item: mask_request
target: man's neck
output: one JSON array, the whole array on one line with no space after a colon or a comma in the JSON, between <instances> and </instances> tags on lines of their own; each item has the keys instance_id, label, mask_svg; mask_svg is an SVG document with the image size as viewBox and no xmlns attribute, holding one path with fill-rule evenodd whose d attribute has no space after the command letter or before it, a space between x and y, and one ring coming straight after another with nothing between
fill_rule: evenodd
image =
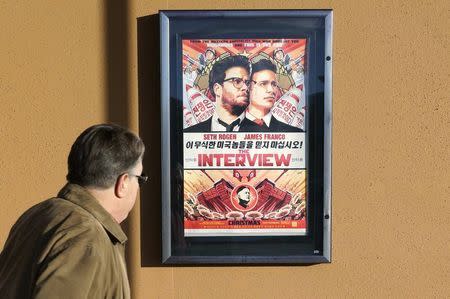
<instances>
[{"instance_id":1,"label":"man's neck","mask_svg":"<svg viewBox=\"0 0 450 299\"><path fill-rule=\"evenodd\" d=\"M114 188L103 189L88 187L86 187L87 190L99 203L118 223L120 223L124 220L123 216L117 209L116 201L111 198L114 196Z\"/></svg>"},{"instance_id":2,"label":"man's neck","mask_svg":"<svg viewBox=\"0 0 450 299\"><path fill-rule=\"evenodd\" d=\"M254 116L255 118L260 119L261 119L270 112L270 109L261 109L257 108L251 104L250 104L248 108L248 112Z\"/></svg>"},{"instance_id":3,"label":"man's neck","mask_svg":"<svg viewBox=\"0 0 450 299\"><path fill-rule=\"evenodd\" d=\"M218 105L216 108L216 112L219 118L219 119L228 124L230 124L239 117L238 116L231 113L229 111Z\"/></svg>"}]
</instances>

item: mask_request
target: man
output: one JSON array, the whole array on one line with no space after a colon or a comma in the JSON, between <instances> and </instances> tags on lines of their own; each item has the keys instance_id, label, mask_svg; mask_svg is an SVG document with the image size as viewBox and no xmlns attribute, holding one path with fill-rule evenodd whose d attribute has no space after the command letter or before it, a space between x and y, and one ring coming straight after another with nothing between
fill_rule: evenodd
<instances>
[{"instance_id":1,"label":"man","mask_svg":"<svg viewBox=\"0 0 450 299\"><path fill-rule=\"evenodd\" d=\"M276 48L273 53L273 58L275 63L276 63L278 70L279 73L283 73L288 74L291 72L290 61L290 57L288 53L286 56L282 48Z\"/></svg>"},{"instance_id":2,"label":"man","mask_svg":"<svg viewBox=\"0 0 450 299\"><path fill-rule=\"evenodd\" d=\"M249 188L244 186L238 187L237 194L239 202L239 205L244 208L247 208L249 203L251 199L251 196Z\"/></svg>"},{"instance_id":3,"label":"man","mask_svg":"<svg viewBox=\"0 0 450 299\"><path fill-rule=\"evenodd\" d=\"M76 140L71 149L68 159L67 185L59 192L58 196L39 203L24 213L12 228L0 257L0 298L131 298L124 255L124 244L127 239L119 224L127 217L135 202L139 189L139 185L148 179L141 174L144 145L141 139L129 131L116 125L95 125L85 130Z\"/></svg>"},{"instance_id":4,"label":"man","mask_svg":"<svg viewBox=\"0 0 450 299\"><path fill-rule=\"evenodd\" d=\"M247 58L241 55L227 57L219 61L214 64L209 75L209 88L216 101L216 107L213 116L205 121L185 129L185 132L201 132L220 131L225 132L238 131L240 126L241 121L245 118L245 110L248 105L248 79L250 71L249 66L249 62Z\"/></svg>"},{"instance_id":5,"label":"man","mask_svg":"<svg viewBox=\"0 0 450 299\"><path fill-rule=\"evenodd\" d=\"M267 131L268 132L301 132L302 130L279 121L272 115L271 110L277 100L279 89L276 74L276 67L270 60L262 59L252 65L252 72L250 80L250 103L246 112L246 118L241 122L240 131L255 132Z\"/></svg>"}]
</instances>

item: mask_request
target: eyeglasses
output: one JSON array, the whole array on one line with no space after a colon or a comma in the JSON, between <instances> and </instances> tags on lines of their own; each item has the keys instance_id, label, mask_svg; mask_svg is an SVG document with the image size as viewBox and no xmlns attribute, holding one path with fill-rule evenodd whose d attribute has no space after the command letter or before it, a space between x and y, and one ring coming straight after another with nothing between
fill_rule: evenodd
<instances>
[{"instance_id":1,"label":"eyeglasses","mask_svg":"<svg viewBox=\"0 0 450 299\"><path fill-rule=\"evenodd\" d=\"M263 88L268 89L269 85L274 89L278 88L279 86L277 82L275 81L270 81L266 80L257 82L257 81L252 80L250 81L254 83L258 86Z\"/></svg>"},{"instance_id":2,"label":"eyeglasses","mask_svg":"<svg viewBox=\"0 0 450 299\"><path fill-rule=\"evenodd\" d=\"M247 86L249 86L251 82L250 80L243 80L242 78L234 77L230 77L232 78L224 79L223 82L231 81L234 87L238 89L242 88L244 84Z\"/></svg>"},{"instance_id":3,"label":"eyeglasses","mask_svg":"<svg viewBox=\"0 0 450 299\"><path fill-rule=\"evenodd\" d=\"M137 175L129 173L130 176L133 176L137 178L139 186L141 186L146 182L148 181L148 175L147 177L144 173L140 175Z\"/></svg>"}]
</instances>

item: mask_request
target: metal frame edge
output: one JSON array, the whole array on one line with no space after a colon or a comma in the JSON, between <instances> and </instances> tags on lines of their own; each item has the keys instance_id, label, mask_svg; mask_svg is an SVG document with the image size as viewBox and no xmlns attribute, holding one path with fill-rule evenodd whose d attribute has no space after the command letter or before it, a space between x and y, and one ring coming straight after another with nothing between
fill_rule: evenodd
<instances>
[{"instance_id":1,"label":"metal frame edge","mask_svg":"<svg viewBox=\"0 0 450 299\"><path fill-rule=\"evenodd\" d=\"M169 78L170 73L169 36L169 19L167 15L160 11L160 53L161 64L160 68L161 84L161 167L162 171L161 184L161 195L163 215L162 216L162 261L163 263L167 261L171 255L171 243L170 194L170 168L170 80L165 80L165 78Z\"/></svg>"}]
</instances>

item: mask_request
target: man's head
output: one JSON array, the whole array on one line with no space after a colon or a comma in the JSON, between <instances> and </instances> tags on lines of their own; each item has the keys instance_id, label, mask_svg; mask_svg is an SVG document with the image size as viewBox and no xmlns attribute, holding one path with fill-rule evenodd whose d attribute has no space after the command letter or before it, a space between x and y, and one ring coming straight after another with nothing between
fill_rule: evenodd
<instances>
[{"instance_id":1,"label":"man's head","mask_svg":"<svg viewBox=\"0 0 450 299\"><path fill-rule=\"evenodd\" d=\"M247 207L251 199L251 194L249 188L244 186L242 186L237 189L237 193L239 201L239 204L244 207Z\"/></svg>"},{"instance_id":2,"label":"man's head","mask_svg":"<svg viewBox=\"0 0 450 299\"><path fill-rule=\"evenodd\" d=\"M227 110L230 114L238 116L243 112L248 105L248 79L250 71L249 62L247 58L241 55L235 55L223 59L215 63L212 68L209 77L209 86L211 93L215 96L218 107Z\"/></svg>"},{"instance_id":3,"label":"man's head","mask_svg":"<svg viewBox=\"0 0 450 299\"><path fill-rule=\"evenodd\" d=\"M216 54L215 50L212 48L207 48L205 52L205 57L207 61L211 61L215 58Z\"/></svg>"},{"instance_id":4,"label":"man's head","mask_svg":"<svg viewBox=\"0 0 450 299\"><path fill-rule=\"evenodd\" d=\"M140 138L126 129L116 125L108 124L102 124L93 126L85 130L76 140L71 149L68 159L68 170L67 179L69 183L77 184L97 192L112 195L107 199L112 205L113 211L109 211L119 222L126 218L136 199L142 172L142 160L145 149L145 146Z\"/></svg>"},{"instance_id":5,"label":"man's head","mask_svg":"<svg viewBox=\"0 0 450 299\"><path fill-rule=\"evenodd\" d=\"M275 49L273 53L273 57L275 60L282 61L284 58L284 52L282 48L278 48L276 49Z\"/></svg>"},{"instance_id":6,"label":"man's head","mask_svg":"<svg viewBox=\"0 0 450 299\"><path fill-rule=\"evenodd\" d=\"M273 106L276 100L276 95L278 91L278 84L276 76L276 67L270 60L262 59L252 65L252 69L250 91L250 104L251 108L256 110L260 112L259 114L267 114Z\"/></svg>"}]
</instances>

